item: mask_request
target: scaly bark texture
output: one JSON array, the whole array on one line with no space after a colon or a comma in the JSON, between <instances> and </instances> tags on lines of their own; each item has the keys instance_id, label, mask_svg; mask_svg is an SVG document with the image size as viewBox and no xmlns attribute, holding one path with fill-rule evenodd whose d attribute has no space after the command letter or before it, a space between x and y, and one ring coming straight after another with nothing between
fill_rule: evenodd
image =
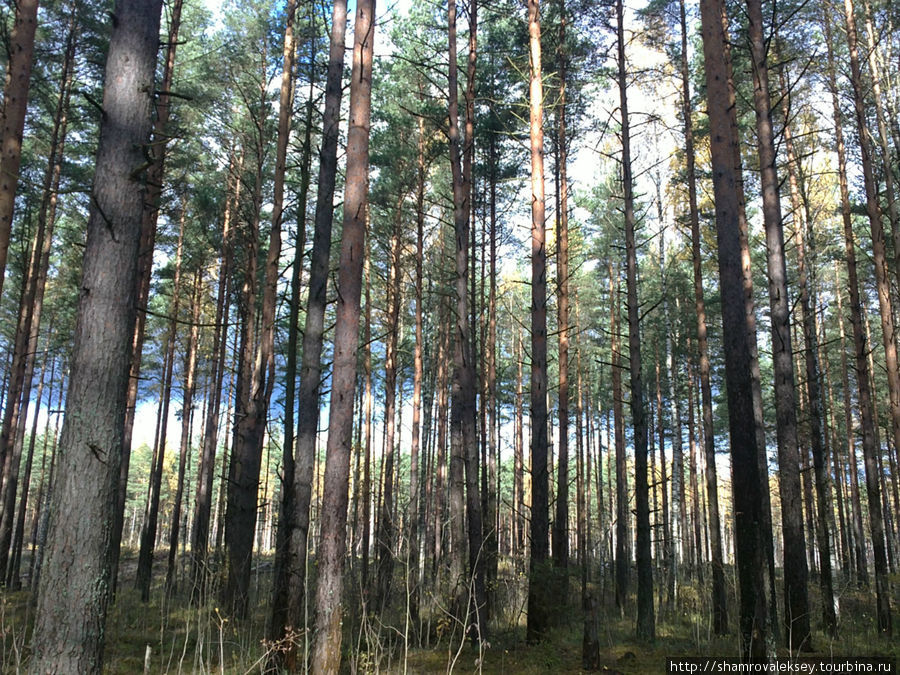
<instances>
[{"instance_id":1,"label":"scaly bark texture","mask_svg":"<svg viewBox=\"0 0 900 675\"><path fill-rule=\"evenodd\" d=\"M768 284L771 320L777 443L779 463L779 489L782 517L784 582L784 625L790 648L795 651L809 646L810 632L808 590L808 572L806 555L796 410L796 395L790 327L790 299L788 295L784 237L776 162L777 158L772 120L768 76L768 52L764 26L761 0L746 0L749 23L749 35L757 135L757 147L760 166L763 217L766 237Z\"/></svg>"},{"instance_id":2,"label":"scaly bark texture","mask_svg":"<svg viewBox=\"0 0 900 675\"><path fill-rule=\"evenodd\" d=\"M753 406L751 363L745 306L743 268L739 221L742 204L739 196L736 163L737 130L729 113L731 97L725 54L725 37L723 28L724 6L721 0L702 0L700 7L706 75L711 153L717 229L720 287L722 296L723 334L730 437L734 481L735 535L740 595L740 623L741 649L745 657L766 655L768 647L769 634L765 571L765 543L762 536L762 503L759 452Z\"/></svg>"},{"instance_id":3,"label":"scaly bark texture","mask_svg":"<svg viewBox=\"0 0 900 675\"><path fill-rule=\"evenodd\" d=\"M317 633L312 655L312 672L318 674L339 673L341 659L341 640L343 572L346 544L346 525L349 490L349 464L352 439L354 393L355 388L362 274L365 253L372 73L375 9L375 0L358 0L355 18L343 226L338 282L339 296L336 311L335 341L328 436L321 515L321 534L318 555L319 573L316 596Z\"/></svg>"},{"instance_id":4,"label":"scaly bark texture","mask_svg":"<svg viewBox=\"0 0 900 675\"><path fill-rule=\"evenodd\" d=\"M310 257L309 290L303 336L299 384L297 392L297 424L295 466L293 486L294 511L291 520L284 566L287 591L287 624L297 627L305 626L304 605L311 497L319 416L319 385L321 378L321 359L332 231L341 99L347 13L346 0L337 0L333 3L329 56L325 87L325 103L323 116L312 249Z\"/></svg>"},{"instance_id":5,"label":"scaly bark texture","mask_svg":"<svg viewBox=\"0 0 900 675\"><path fill-rule=\"evenodd\" d=\"M60 441L59 465L32 641L34 652L29 668L32 673L97 673L101 672L106 613L110 596L112 521L117 504L121 448L134 314L133 290L135 283L142 203L141 180L151 123L150 117L162 0L120 0L115 7L115 19L106 65L103 109L76 324L66 416Z\"/></svg>"}]
</instances>

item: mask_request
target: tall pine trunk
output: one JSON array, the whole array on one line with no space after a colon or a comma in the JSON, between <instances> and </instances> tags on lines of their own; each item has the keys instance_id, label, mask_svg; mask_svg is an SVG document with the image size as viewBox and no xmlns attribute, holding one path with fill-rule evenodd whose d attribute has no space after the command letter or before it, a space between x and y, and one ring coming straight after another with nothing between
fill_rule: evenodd
<instances>
[{"instance_id":1,"label":"tall pine trunk","mask_svg":"<svg viewBox=\"0 0 900 675\"><path fill-rule=\"evenodd\" d=\"M8 53L0 130L0 226L0 294L2 294L21 161L23 137L33 59L39 0L19 0L15 5L15 17L12 31L9 36Z\"/></svg>"},{"instance_id":2,"label":"tall pine trunk","mask_svg":"<svg viewBox=\"0 0 900 675\"><path fill-rule=\"evenodd\" d=\"M119 0L107 60L101 126L75 334L66 417L60 441L60 464L54 494L49 536L38 597L31 669L44 673L101 672L104 630L110 591L112 537L109 525L116 511L131 339L135 312L132 290L135 286L142 194L139 169L145 165L145 153L150 131L150 112L159 35L160 1L142 2Z\"/></svg>"},{"instance_id":3,"label":"tall pine trunk","mask_svg":"<svg viewBox=\"0 0 900 675\"><path fill-rule=\"evenodd\" d=\"M724 352L732 462L736 544L741 609L740 616L741 649L744 656L766 656L769 636L763 531L762 484L752 388L751 356L748 337L740 227L741 208L736 161L738 139L730 108L732 99L726 57L726 44L723 26L724 7L720 0L703 0L700 5L711 138L711 152L717 228L720 286L722 299ZM715 453L707 460L707 471L714 470Z\"/></svg>"},{"instance_id":4,"label":"tall pine trunk","mask_svg":"<svg viewBox=\"0 0 900 675\"><path fill-rule=\"evenodd\" d=\"M527 638L529 643L536 643L543 639L550 624L553 597L548 587L549 485L548 471L547 356L547 330L545 202L543 151L543 94L541 56L541 33L540 0L528 0L530 75L529 96L530 106L531 206L531 451L532 497L531 520L531 546L527 616Z\"/></svg>"},{"instance_id":5,"label":"tall pine trunk","mask_svg":"<svg viewBox=\"0 0 900 675\"><path fill-rule=\"evenodd\" d=\"M366 234L366 209L368 194L369 141L375 10L374 0L358 0L356 12L350 102L344 211L338 284L338 296L329 426L321 515L320 544L318 550L319 573L316 596L317 634L312 655L312 671L318 673L338 673L341 660L341 639L343 572L346 543L349 465L352 437L354 392L355 388L361 287Z\"/></svg>"},{"instance_id":6,"label":"tall pine trunk","mask_svg":"<svg viewBox=\"0 0 900 675\"><path fill-rule=\"evenodd\" d=\"M618 80L621 125L622 161L626 262L627 319L629 334L630 407L634 434L637 588L637 638L644 642L652 641L655 635L648 470L648 427L644 402L637 280L638 274L636 243L630 129L627 96L627 70L625 58L624 8L622 0L617 0L616 7L617 28Z\"/></svg>"},{"instance_id":7,"label":"tall pine trunk","mask_svg":"<svg viewBox=\"0 0 900 675\"><path fill-rule=\"evenodd\" d=\"M768 74L768 49L764 26L761 0L746 0L749 23L749 38L752 61L753 97L756 116L757 148L760 165L763 216L766 238L768 282L771 321L777 444L779 463L779 489L781 504L783 543L784 589L784 625L790 648L795 651L809 646L810 633L806 544L803 522L803 512L793 359L790 326L790 299L788 295L784 238L776 160L775 136L772 121Z\"/></svg>"}]
</instances>

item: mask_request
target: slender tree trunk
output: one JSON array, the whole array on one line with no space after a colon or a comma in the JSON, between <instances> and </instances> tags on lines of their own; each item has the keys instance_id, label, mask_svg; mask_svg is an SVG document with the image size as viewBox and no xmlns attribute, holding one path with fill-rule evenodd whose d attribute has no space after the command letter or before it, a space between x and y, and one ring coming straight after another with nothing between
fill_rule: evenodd
<instances>
[{"instance_id":1,"label":"slender tree trunk","mask_svg":"<svg viewBox=\"0 0 900 675\"><path fill-rule=\"evenodd\" d=\"M530 124L531 170L531 264L532 268L531 303L531 469L532 476L531 543L528 602L527 639L531 644L542 640L550 624L552 599L547 584L547 571L549 523L547 405L547 324L544 172L543 159L543 94L541 56L540 0L528 0L528 16L530 55Z\"/></svg>"},{"instance_id":2,"label":"slender tree trunk","mask_svg":"<svg viewBox=\"0 0 900 675\"><path fill-rule=\"evenodd\" d=\"M625 58L624 9L622 0L616 0L618 76L621 121L622 161L626 260L627 316L629 339L630 404L634 434L635 480L637 591L637 639L643 642L653 641L655 635L648 472L648 426L645 412L640 344L639 307L637 283L638 273L635 234L635 222L628 105L627 100L627 70Z\"/></svg>"},{"instance_id":3,"label":"slender tree trunk","mask_svg":"<svg viewBox=\"0 0 900 675\"><path fill-rule=\"evenodd\" d=\"M39 418L40 405L43 395L49 350L46 350L36 395L36 410L32 422L23 478L22 479L22 490L17 509L10 553L10 560L6 577L6 586L12 590L20 590L22 585L20 577L21 557L24 538L24 532L28 499L30 490L33 461ZM51 375L51 389L48 396L52 397L52 372ZM51 329L48 333L48 347L52 329L52 324ZM24 426L25 418L21 424Z\"/></svg>"},{"instance_id":4,"label":"slender tree trunk","mask_svg":"<svg viewBox=\"0 0 900 675\"><path fill-rule=\"evenodd\" d=\"M218 440L223 379L225 371L225 358L227 350L228 287L233 256L230 239L232 234L231 220L234 207L239 201L240 180L233 177L234 161L232 156L226 180L226 201L224 214L218 280L214 336L212 346L212 356L213 372L209 375L212 386L208 396L210 404L207 409L204 427L202 452L199 465L196 492L194 520L191 535L192 573L192 601L200 601L208 594L207 583L208 576L207 555L213 497L213 485L215 477L215 463Z\"/></svg>"},{"instance_id":5,"label":"slender tree trunk","mask_svg":"<svg viewBox=\"0 0 900 675\"><path fill-rule=\"evenodd\" d=\"M189 459L193 400L195 390L202 282L200 271L196 270L194 277L191 304L191 322L187 356L185 361L182 414L182 423L177 484L171 520L165 589L171 595L176 590L176 565L181 523L183 497L185 489L185 476Z\"/></svg>"},{"instance_id":6,"label":"slender tree trunk","mask_svg":"<svg viewBox=\"0 0 900 675\"><path fill-rule=\"evenodd\" d=\"M184 240L184 230L186 215L182 204L178 242L176 252L174 277L167 336L163 378L158 420L158 435L154 450L143 523L141 531L141 540L135 586L140 590L142 602L149 602L152 574L153 557L156 543L158 522L160 494L163 474L168 422L178 317L180 305L181 277Z\"/></svg>"},{"instance_id":7,"label":"slender tree trunk","mask_svg":"<svg viewBox=\"0 0 900 675\"><path fill-rule=\"evenodd\" d=\"M453 188L456 273L456 334L454 352L454 370L451 394L451 438L450 497L451 538L454 560L451 564L451 580L455 587L454 596L460 614L468 604L468 586L462 574L462 554L466 550L463 508L463 484L466 485L465 509L468 517L469 557L478 632L472 637L483 638L486 626L482 620L484 605L483 566L478 562L482 558L481 543L482 528L477 476L476 417L476 381L470 338L468 296L468 251L470 224L471 184L466 179L471 177L469 164L462 165L468 149L461 147L458 117L458 81L456 63L456 3L450 0L448 26L450 59L449 82L449 126L450 154ZM468 134L464 143L469 144L474 139ZM471 129L467 114L466 130ZM470 44L470 60L474 58Z\"/></svg>"},{"instance_id":8,"label":"slender tree trunk","mask_svg":"<svg viewBox=\"0 0 900 675\"><path fill-rule=\"evenodd\" d=\"M23 137L33 59L39 0L19 0L15 5L15 18L8 45L8 58L2 110L2 131L0 150L0 221L0 294L2 294L21 160Z\"/></svg>"},{"instance_id":9,"label":"slender tree trunk","mask_svg":"<svg viewBox=\"0 0 900 675\"><path fill-rule=\"evenodd\" d=\"M415 283L415 341L413 361L414 375L413 380L412 421L410 459L409 543L409 576L413 581L410 599L411 616L414 622L418 623L419 596L421 589L421 577L419 532L425 520L420 511L420 497L422 493L421 423L424 337L423 282L424 231L426 178L426 143L424 118L418 118L416 195L416 232Z\"/></svg>"},{"instance_id":10,"label":"slender tree trunk","mask_svg":"<svg viewBox=\"0 0 900 675\"><path fill-rule=\"evenodd\" d=\"M475 147L475 95L477 54L478 0L469 0L467 5L468 23L468 46L465 103L465 137L462 152L462 186L464 194L463 203L469 216L467 227L472 236L473 249L472 258L472 285L473 295L470 309L472 313L470 346L462 345L468 362L460 378L462 398L462 436L465 459L466 507L469 571L472 586L468 612L470 625L467 629L471 640L481 642L487 638L487 595L485 579L485 559L484 518L479 491L479 459L476 424L478 381L476 353L475 279L474 275L475 253L475 208L473 170Z\"/></svg>"},{"instance_id":11,"label":"slender tree trunk","mask_svg":"<svg viewBox=\"0 0 900 675\"><path fill-rule=\"evenodd\" d=\"M276 157L275 195L268 249L265 258L262 300L258 314L254 310L256 280L248 278L256 271L255 255L258 244L261 198L265 113L261 112L257 124L258 131L255 140L257 158L252 217L245 300L248 304L248 316L258 323L258 343L249 337L255 337L255 331L248 328L248 339L245 344L244 366L249 369L248 385L239 401L232 456L234 479L230 484L226 514L226 544L228 552L224 598L238 617L243 617L247 611L254 534L256 523L260 468L270 401L275 375L274 350L275 317L280 266L284 168L292 107L291 87L286 81L291 79L293 48L284 52L285 61L280 100ZM265 84L260 81L260 102L265 101ZM260 55L264 64L266 54Z\"/></svg>"},{"instance_id":12,"label":"slender tree trunk","mask_svg":"<svg viewBox=\"0 0 900 675\"><path fill-rule=\"evenodd\" d=\"M362 563L361 586L366 597L369 586L368 577L371 523L371 450L373 430L373 405L374 401L372 375L371 340L371 311L369 255L368 250L364 264L365 282L364 356L363 366L365 375L364 412L366 422L364 448L363 488L364 504L363 512Z\"/></svg>"},{"instance_id":13,"label":"slender tree trunk","mask_svg":"<svg viewBox=\"0 0 900 675\"><path fill-rule=\"evenodd\" d=\"M352 435L354 389L355 385L362 272L365 250L371 96L375 9L374 0L357 0L351 86L344 214L338 282L339 295L337 314L328 439L321 514L320 544L318 551L319 574L316 598L317 634L312 655L312 673L338 673L341 661L342 575L345 552L349 465Z\"/></svg>"},{"instance_id":14,"label":"slender tree trunk","mask_svg":"<svg viewBox=\"0 0 900 675\"><path fill-rule=\"evenodd\" d=\"M851 88L853 93L866 196L866 207L871 230L873 259L879 303L889 391L894 444L900 444L900 368L898 364L893 315L885 247L885 239L878 200L878 190L873 168L871 149L867 135L866 113L860 64L858 54L856 24L852 0L843 0L851 70ZM878 448L873 433L870 442L866 442L866 429L864 428L863 454L866 473L866 487L869 505L869 519L873 545L876 586L877 624L879 632L891 635L892 625L885 538L877 461ZM863 407L862 383L860 386L860 407ZM858 380L869 379L858 373Z\"/></svg>"},{"instance_id":15,"label":"slender tree trunk","mask_svg":"<svg viewBox=\"0 0 900 675\"><path fill-rule=\"evenodd\" d=\"M523 368L524 356L521 332L516 335L516 373L515 425L514 446L514 511L515 526L514 548L517 559L517 568L520 568L525 551L526 529L524 475L524 426L523 413L524 401Z\"/></svg>"},{"instance_id":16,"label":"slender tree trunk","mask_svg":"<svg viewBox=\"0 0 900 675\"><path fill-rule=\"evenodd\" d=\"M569 554L568 550L569 452L568 440L569 432L569 302L568 292L569 258L567 160L566 103L565 0L560 3L559 34L557 52L559 87L559 98L556 111L557 183L557 227L556 240L557 274L558 350L558 375L559 379L558 396L559 435L557 472L557 490L552 539L552 555L554 566L563 570L567 569ZM559 597L565 604L568 594L568 576L566 572L561 572Z\"/></svg>"},{"instance_id":17,"label":"slender tree trunk","mask_svg":"<svg viewBox=\"0 0 900 675\"><path fill-rule=\"evenodd\" d=\"M385 428L383 496L376 537L378 556L377 585L374 605L377 612L382 613L388 608L393 573L394 553L393 549L396 529L393 511L395 448L397 401L399 362L398 346L400 329L401 277L402 217L405 194L398 199L390 250L390 268L387 283L387 305L386 346L384 375L385 407L384 418Z\"/></svg>"},{"instance_id":18,"label":"slender tree trunk","mask_svg":"<svg viewBox=\"0 0 900 675\"><path fill-rule=\"evenodd\" d=\"M52 515L44 568L38 596L31 673L99 673L102 665L104 627L110 592L110 527L116 510L131 338L135 312L132 290L135 286L142 196L135 172L145 165L144 154L150 131L150 109L158 41L161 2L119 0L107 60L102 118L79 302L65 424L62 433L58 484L54 490ZM93 330L98 324L107 327L102 331Z\"/></svg>"},{"instance_id":19,"label":"slender tree trunk","mask_svg":"<svg viewBox=\"0 0 900 675\"><path fill-rule=\"evenodd\" d=\"M290 290L287 357L285 379L285 399L284 440L282 454L281 496L279 507L270 619L268 626L269 639L279 641L285 638L288 610L288 577L286 565L289 543L294 528L295 428L297 357L302 267L306 237L306 216L312 154L312 131L314 106L316 40L312 35L309 39L309 90L305 107L305 128L302 144L300 168L300 184L297 208L297 232L295 237ZM284 175L292 98L295 53L294 24L297 2L289 0L287 7L282 62L279 121L279 139L276 162L276 178L279 182L276 188L277 209L283 212ZM270 662L270 668L280 667L285 651L275 651ZM314 25L313 11L310 7L311 24Z\"/></svg>"},{"instance_id":20,"label":"slender tree trunk","mask_svg":"<svg viewBox=\"0 0 900 675\"><path fill-rule=\"evenodd\" d=\"M616 498L615 589L616 606L619 611L620 616L624 617L628 594L630 562L630 545L628 537L628 518L629 510L627 491L627 471L625 449L623 397L621 378L621 358L619 350L619 316L620 298L618 272L616 267L608 263L609 274L610 318L613 407L615 434Z\"/></svg>"},{"instance_id":21,"label":"slender tree trunk","mask_svg":"<svg viewBox=\"0 0 900 675\"><path fill-rule=\"evenodd\" d=\"M31 394L40 326L55 220L59 182L67 128L69 101L72 86L76 43L75 11L71 9L66 42L60 93L58 98L51 137L49 159L43 181L43 193L29 260L27 264L13 346L12 361L4 411L2 433L0 437L0 463L2 470L2 488L0 492L0 575L8 575L7 562L14 525L14 513L19 471ZM0 186L0 218L2 214L4 196ZM4 153L2 160L4 166L8 158Z\"/></svg>"},{"instance_id":22,"label":"slender tree trunk","mask_svg":"<svg viewBox=\"0 0 900 675\"><path fill-rule=\"evenodd\" d=\"M828 634L835 637L837 626L832 581L831 558L831 544L826 514L832 509L831 488L826 468L825 434L823 428L823 412L818 355L816 306L806 254L808 242L811 256L815 256L812 242L812 221L801 208L799 169L795 153L790 118L789 94L783 66L779 73L781 86L782 106L785 121L784 136L788 162L790 197L796 232L799 274L800 311L803 330L806 377L806 388L809 405L810 438L816 482L816 492L819 516L816 532L820 554L820 582L824 624Z\"/></svg>"}]
</instances>

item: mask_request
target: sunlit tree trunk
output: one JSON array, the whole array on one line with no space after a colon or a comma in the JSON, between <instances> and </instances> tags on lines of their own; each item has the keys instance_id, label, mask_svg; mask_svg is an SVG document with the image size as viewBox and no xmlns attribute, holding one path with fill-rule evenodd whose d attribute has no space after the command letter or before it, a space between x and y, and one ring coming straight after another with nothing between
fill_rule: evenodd
<instances>
[{"instance_id":1,"label":"sunlit tree trunk","mask_svg":"<svg viewBox=\"0 0 900 675\"><path fill-rule=\"evenodd\" d=\"M713 416L706 314L701 261L699 209L698 210L692 112L687 54L687 27L684 1L680 0L681 46L682 113L685 136L691 241L695 311L697 322L698 365L702 406L701 416L704 454L707 459L706 482L710 514L710 527L712 534L712 586L713 630L721 636L727 632L727 608L720 520L718 502L718 484L715 462L715 432L713 426ZM694 495L694 548L701 580L702 576L701 552L699 538L699 497L696 482L696 464L692 446L691 469L692 491ZM693 403L690 403L689 415L693 418Z\"/></svg>"},{"instance_id":2,"label":"sunlit tree trunk","mask_svg":"<svg viewBox=\"0 0 900 675\"><path fill-rule=\"evenodd\" d=\"M530 116L531 196L531 445L532 500L531 511L531 549L529 575L527 638L531 644L542 640L550 623L551 599L547 583L548 573L549 500L547 416L547 327L544 171L543 156L543 93L541 59L541 37L540 0L528 0L528 13L530 68Z\"/></svg>"},{"instance_id":3,"label":"sunlit tree trunk","mask_svg":"<svg viewBox=\"0 0 900 675\"><path fill-rule=\"evenodd\" d=\"M748 337L739 218L741 208L736 161L737 131L730 112L732 98L725 52L725 38L723 26L724 6L719 0L703 0L700 5L711 138L711 153L716 212L720 284L722 298L724 351L732 461L736 543L741 607L740 616L741 649L745 656L766 656L770 631L768 621L765 546L763 538L762 488L752 386L751 359ZM708 471L715 461L714 454L708 461Z\"/></svg>"},{"instance_id":4,"label":"sunlit tree trunk","mask_svg":"<svg viewBox=\"0 0 900 675\"><path fill-rule=\"evenodd\" d=\"M776 161L775 135L773 130L768 76L768 43L765 35L761 0L746 0L749 23L748 30L752 63L753 97L756 116L757 148L760 165L763 216L766 238L768 285L771 321L777 442L779 463L779 489L782 519L784 583L784 628L792 650L804 648L810 637L808 579L799 454L793 357L790 326L790 299L788 295L784 239Z\"/></svg>"},{"instance_id":5,"label":"sunlit tree trunk","mask_svg":"<svg viewBox=\"0 0 900 675\"><path fill-rule=\"evenodd\" d=\"M145 152L151 127L150 112L159 35L160 1L138 2L119 0L107 58L103 105L107 115L102 119L84 259L65 423L60 442L60 462L38 599L30 671L36 673L97 673L101 671L106 615L110 594L111 529L97 525L112 521L116 509L131 340L135 313L133 293L136 279L142 200L140 177L134 173L145 165Z\"/></svg>"},{"instance_id":6,"label":"sunlit tree trunk","mask_svg":"<svg viewBox=\"0 0 900 675\"><path fill-rule=\"evenodd\" d=\"M893 442L900 445L900 376L895 337L893 309L891 299L881 210L878 200L878 190L872 163L872 154L868 136L862 76L858 53L856 24L852 0L844 0L844 11L851 70L850 80L856 116L866 196L866 208L871 231L873 259L879 303L892 419ZM863 450L870 525L874 555L876 585L877 625L880 632L890 635L892 631L890 592L887 577L888 571L877 456L879 449L873 436L867 444L865 428ZM862 408L863 387L860 383L860 407ZM868 379L858 373L858 380Z\"/></svg>"},{"instance_id":7,"label":"sunlit tree trunk","mask_svg":"<svg viewBox=\"0 0 900 675\"><path fill-rule=\"evenodd\" d=\"M356 371L362 273L365 253L372 73L374 42L375 0L358 0L355 17L344 208L340 262L337 283L339 294L336 311L335 341L327 449L323 488L318 562L319 572L316 596L317 633L312 654L312 673L335 674L341 669L342 577L346 545L346 527Z\"/></svg>"}]
</instances>

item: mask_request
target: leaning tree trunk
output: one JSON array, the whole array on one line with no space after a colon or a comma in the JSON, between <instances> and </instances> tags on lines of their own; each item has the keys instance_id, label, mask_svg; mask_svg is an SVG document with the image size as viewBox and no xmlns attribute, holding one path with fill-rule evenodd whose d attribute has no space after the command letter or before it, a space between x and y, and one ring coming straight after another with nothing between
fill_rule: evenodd
<instances>
[{"instance_id":1,"label":"leaning tree trunk","mask_svg":"<svg viewBox=\"0 0 900 675\"><path fill-rule=\"evenodd\" d=\"M317 634L312 655L312 672L325 674L338 673L341 664L342 578L346 544L349 466L352 437L354 392L355 388L362 271L365 252L370 122L375 0L357 0L350 99L344 213L338 282L339 296L336 313L335 340L327 448L321 515L321 530L318 560L319 573L316 596Z\"/></svg>"},{"instance_id":2,"label":"leaning tree trunk","mask_svg":"<svg viewBox=\"0 0 900 675\"><path fill-rule=\"evenodd\" d=\"M132 292L135 284L142 196L140 178L150 131L150 115L162 0L120 0L115 7L115 20L107 58L102 118L77 317L66 417L60 441L59 475L54 492L49 536L38 598L31 673L99 673L102 665L105 620L110 594L111 523L116 509L131 339L135 311Z\"/></svg>"}]
</instances>

